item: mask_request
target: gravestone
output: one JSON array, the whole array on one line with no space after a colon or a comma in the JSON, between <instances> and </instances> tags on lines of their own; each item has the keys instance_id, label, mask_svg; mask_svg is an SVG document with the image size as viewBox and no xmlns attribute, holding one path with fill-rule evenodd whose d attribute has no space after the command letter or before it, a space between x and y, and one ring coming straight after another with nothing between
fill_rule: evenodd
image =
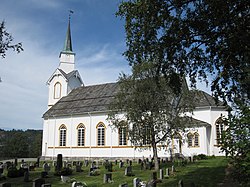
<instances>
[{"instance_id":1,"label":"gravestone","mask_svg":"<svg viewBox=\"0 0 250 187\"><path fill-rule=\"evenodd\" d=\"M49 172L50 171L50 167L48 163L44 162L43 167L43 168L45 172Z\"/></svg>"},{"instance_id":2,"label":"gravestone","mask_svg":"<svg viewBox=\"0 0 250 187\"><path fill-rule=\"evenodd\" d=\"M168 179L169 175L169 168L166 168L166 173L165 177L167 177Z\"/></svg>"},{"instance_id":3,"label":"gravestone","mask_svg":"<svg viewBox=\"0 0 250 187\"><path fill-rule=\"evenodd\" d=\"M119 163L119 168L122 168L124 165L124 163L121 159Z\"/></svg>"},{"instance_id":4,"label":"gravestone","mask_svg":"<svg viewBox=\"0 0 250 187\"><path fill-rule=\"evenodd\" d=\"M64 183L66 183L70 178L71 177L65 176L61 176L61 181Z\"/></svg>"},{"instance_id":5,"label":"gravestone","mask_svg":"<svg viewBox=\"0 0 250 187\"><path fill-rule=\"evenodd\" d=\"M61 171L63 165L62 158L62 154L58 154L57 157L56 171Z\"/></svg>"},{"instance_id":6,"label":"gravestone","mask_svg":"<svg viewBox=\"0 0 250 187\"><path fill-rule=\"evenodd\" d=\"M134 178L133 181L133 187L140 187L140 185L141 179L137 178Z\"/></svg>"},{"instance_id":7,"label":"gravestone","mask_svg":"<svg viewBox=\"0 0 250 187\"><path fill-rule=\"evenodd\" d=\"M83 184L80 182L73 182L71 186L72 187L83 187Z\"/></svg>"},{"instance_id":8,"label":"gravestone","mask_svg":"<svg viewBox=\"0 0 250 187\"><path fill-rule=\"evenodd\" d=\"M107 168L108 172L112 172L113 165L111 161L110 164L109 162Z\"/></svg>"},{"instance_id":9,"label":"gravestone","mask_svg":"<svg viewBox=\"0 0 250 187\"><path fill-rule=\"evenodd\" d=\"M142 162L140 163L141 169L141 170L145 170L145 167L144 162Z\"/></svg>"},{"instance_id":10,"label":"gravestone","mask_svg":"<svg viewBox=\"0 0 250 187\"><path fill-rule=\"evenodd\" d=\"M33 163L30 163L29 166L29 171L34 171L35 169L35 167Z\"/></svg>"},{"instance_id":11,"label":"gravestone","mask_svg":"<svg viewBox=\"0 0 250 187\"><path fill-rule=\"evenodd\" d=\"M175 172L175 168L174 165L172 165L171 170L172 174L173 173Z\"/></svg>"},{"instance_id":12,"label":"gravestone","mask_svg":"<svg viewBox=\"0 0 250 187\"><path fill-rule=\"evenodd\" d=\"M108 174L104 174L103 183L110 183L108 182L112 181L112 173L106 173Z\"/></svg>"},{"instance_id":13,"label":"gravestone","mask_svg":"<svg viewBox=\"0 0 250 187\"><path fill-rule=\"evenodd\" d=\"M15 157L14 166L17 167L18 163L18 159L16 158Z\"/></svg>"},{"instance_id":14,"label":"gravestone","mask_svg":"<svg viewBox=\"0 0 250 187\"><path fill-rule=\"evenodd\" d=\"M159 179L162 180L163 180L164 176L163 169L160 169L159 172Z\"/></svg>"},{"instance_id":15,"label":"gravestone","mask_svg":"<svg viewBox=\"0 0 250 187\"><path fill-rule=\"evenodd\" d=\"M182 180L179 180L178 185L178 187L184 187L183 182Z\"/></svg>"},{"instance_id":16,"label":"gravestone","mask_svg":"<svg viewBox=\"0 0 250 187\"><path fill-rule=\"evenodd\" d=\"M129 160L129 166L132 166L132 160Z\"/></svg>"},{"instance_id":17,"label":"gravestone","mask_svg":"<svg viewBox=\"0 0 250 187\"><path fill-rule=\"evenodd\" d=\"M29 171L25 171L24 174L24 182L29 182Z\"/></svg>"},{"instance_id":18,"label":"gravestone","mask_svg":"<svg viewBox=\"0 0 250 187\"><path fill-rule=\"evenodd\" d=\"M44 184L45 184L45 180L41 178L38 178L33 180L33 184L32 187L41 187L43 183Z\"/></svg>"},{"instance_id":19,"label":"gravestone","mask_svg":"<svg viewBox=\"0 0 250 187\"><path fill-rule=\"evenodd\" d=\"M133 167L129 166L125 168L125 176L132 176L132 168Z\"/></svg>"},{"instance_id":20,"label":"gravestone","mask_svg":"<svg viewBox=\"0 0 250 187\"><path fill-rule=\"evenodd\" d=\"M75 168L76 168L76 172L82 172L81 165L76 165Z\"/></svg>"},{"instance_id":21,"label":"gravestone","mask_svg":"<svg viewBox=\"0 0 250 187\"><path fill-rule=\"evenodd\" d=\"M11 187L11 183L6 183L8 182L4 183L2 183L1 182L0 187Z\"/></svg>"},{"instance_id":22,"label":"gravestone","mask_svg":"<svg viewBox=\"0 0 250 187\"><path fill-rule=\"evenodd\" d=\"M89 165L89 161L88 160L84 160L85 167L87 167Z\"/></svg>"},{"instance_id":23,"label":"gravestone","mask_svg":"<svg viewBox=\"0 0 250 187\"><path fill-rule=\"evenodd\" d=\"M40 167L40 157L37 157L36 167Z\"/></svg>"}]
</instances>

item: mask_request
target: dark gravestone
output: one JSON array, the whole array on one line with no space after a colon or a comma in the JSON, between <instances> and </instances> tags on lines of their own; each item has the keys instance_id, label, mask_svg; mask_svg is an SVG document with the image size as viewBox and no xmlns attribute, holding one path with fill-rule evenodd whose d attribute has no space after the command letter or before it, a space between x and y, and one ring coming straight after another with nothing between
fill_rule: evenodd
<instances>
[{"instance_id":1,"label":"dark gravestone","mask_svg":"<svg viewBox=\"0 0 250 187\"><path fill-rule=\"evenodd\" d=\"M18 163L18 159L16 158L15 157L14 166L17 167Z\"/></svg>"},{"instance_id":2,"label":"dark gravestone","mask_svg":"<svg viewBox=\"0 0 250 187\"><path fill-rule=\"evenodd\" d=\"M133 167L129 166L125 168L125 176L132 176L132 168Z\"/></svg>"},{"instance_id":3,"label":"dark gravestone","mask_svg":"<svg viewBox=\"0 0 250 187\"><path fill-rule=\"evenodd\" d=\"M41 178L38 178L33 180L33 184L32 187L41 187L43 183L44 184L45 184L45 180Z\"/></svg>"},{"instance_id":4,"label":"dark gravestone","mask_svg":"<svg viewBox=\"0 0 250 187\"><path fill-rule=\"evenodd\" d=\"M24 182L29 182L29 171L25 171L24 174Z\"/></svg>"},{"instance_id":5,"label":"dark gravestone","mask_svg":"<svg viewBox=\"0 0 250 187\"><path fill-rule=\"evenodd\" d=\"M113 165L111 161L109 164L108 162L108 167L107 168L108 172L112 172Z\"/></svg>"},{"instance_id":6,"label":"dark gravestone","mask_svg":"<svg viewBox=\"0 0 250 187\"><path fill-rule=\"evenodd\" d=\"M140 185L141 179L137 178L134 178L133 181L133 187L140 187Z\"/></svg>"},{"instance_id":7,"label":"dark gravestone","mask_svg":"<svg viewBox=\"0 0 250 187\"><path fill-rule=\"evenodd\" d=\"M58 154L57 156L57 160L56 171L61 171L63 165L62 158L62 154Z\"/></svg>"},{"instance_id":8,"label":"dark gravestone","mask_svg":"<svg viewBox=\"0 0 250 187\"><path fill-rule=\"evenodd\" d=\"M88 160L84 160L85 167L87 167L89 165L89 161Z\"/></svg>"},{"instance_id":9,"label":"dark gravestone","mask_svg":"<svg viewBox=\"0 0 250 187\"><path fill-rule=\"evenodd\" d=\"M124 166L124 162L122 161L120 161L119 164L119 168L122 168Z\"/></svg>"},{"instance_id":10,"label":"dark gravestone","mask_svg":"<svg viewBox=\"0 0 250 187\"><path fill-rule=\"evenodd\" d=\"M112 181L112 173L106 173L108 174L104 174L103 183L110 183L108 182Z\"/></svg>"},{"instance_id":11,"label":"dark gravestone","mask_svg":"<svg viewBox=\"0 0 250 187\"><path fill-rule=\"evenodd\" d=\"M40 157L37 157L36 167L40 167Z\"/></svg>"},{"instance_id":12,"label":"dark gravestone","mask_svg":"<svg viewBox=\"0 0 250 187\"><path fill-rule=\"evenodd\" d=\"M76 165L75 168L76 168L76 172L82 172L81 166L82 167L81 165Z\"/></svg>"},{"instance_id":13,"label":"dark gravestone","mask_svg":"<svg viewBox=\"0 0 250 187\"><path fill-rule=\"evenodd\" d=\"M129 166L132 166L132 160L129 161Z\"/></svg>"}]
</instances>

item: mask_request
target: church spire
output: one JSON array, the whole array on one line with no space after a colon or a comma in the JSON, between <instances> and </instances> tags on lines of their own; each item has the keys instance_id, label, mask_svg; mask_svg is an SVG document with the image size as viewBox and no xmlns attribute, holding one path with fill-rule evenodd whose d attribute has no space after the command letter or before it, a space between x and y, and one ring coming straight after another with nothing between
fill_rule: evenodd
<instances>
[{"instance_id":1,"label":"church spire","mask_svg":"<svg viewBox=\"0 0 250 187\"><path fill-rule=\"evenodd\" d=\"M74 12L70 10L69 13L69 17L67 31L65 40L63 50L61 51L59 56L60 60L59 69L63 70L66 74L67 74L75 70L74 68L75 64L74 60L75 54L72 49L71 33L70 24L71 18L71 14Z\"/></svg>"},{"instance_id":2,"label":"church spire","mask_svg":"<svg viewBox=\"0 0 250 187\"><path fill-rule=\"evenodd\" d=\"M74 12L71 10L69 11L69 15L68 26L66 36L64 45L63 50L62 52L71 53L73 53L72 47L71 34L70 24L71 14Z\"/></svg>"}]
</instances>

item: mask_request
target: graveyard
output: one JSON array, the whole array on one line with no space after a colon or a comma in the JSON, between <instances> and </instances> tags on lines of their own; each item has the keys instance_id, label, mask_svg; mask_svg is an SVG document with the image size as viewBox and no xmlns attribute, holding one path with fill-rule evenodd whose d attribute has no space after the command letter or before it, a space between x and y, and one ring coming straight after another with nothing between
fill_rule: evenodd
<instances>
[{"instance_id":1,"label":"graveyard","mask_svg":"<svg viewBox=\"0 0 250 187\"><path fill-rule=\"evenodd\" d=\"M75 187L86 186L91 187L108 186L123 187L156 186L162 187L167 186L217 186L223 183L225 176L225 170L229 161L224 157L208 157L203 155L192 158L184 159L175 159L171 161L167 158L163 159L159 159L160 167L159 171L154 171L154 163L149 158L135 159L131 160L127 159L119 160L105 160L101 159L95 160L94 159L90 160L86 159L82 160L68 160L59 155L54 161L44 161L39 159L35 162L29 162L24 160L17 159L13 162L6 163L2 162L0 164L0 169L1 175L0 182L0 186L11 186L34 187L40 186L47 187L51 186L55 187L59 186L66 187L74 186ZM15 171L20 175L15 175Z\"/></svg>"}]
</instances>

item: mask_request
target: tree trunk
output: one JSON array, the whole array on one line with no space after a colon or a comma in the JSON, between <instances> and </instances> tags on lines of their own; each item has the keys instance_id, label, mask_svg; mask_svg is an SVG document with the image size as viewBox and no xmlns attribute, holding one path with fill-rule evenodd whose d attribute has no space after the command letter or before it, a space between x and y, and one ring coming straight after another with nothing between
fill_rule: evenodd
<instances>
[{"instance_id":1,"label":"tree trunk","mask_svg":"<svg viewBox=\"0 0 250 187\"><path fill-rule=\"evenodd\" d=\"M153 153L154 158L155 170L158 171L159 169L158 157L157 150L157 146L155 142L156 141L152 141Z\"/></svg>"}]
</instances>

